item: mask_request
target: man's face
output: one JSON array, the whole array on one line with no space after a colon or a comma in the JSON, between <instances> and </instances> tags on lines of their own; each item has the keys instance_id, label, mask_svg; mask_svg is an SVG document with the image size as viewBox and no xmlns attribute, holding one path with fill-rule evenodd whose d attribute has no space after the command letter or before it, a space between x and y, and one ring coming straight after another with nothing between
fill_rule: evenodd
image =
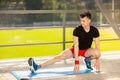
<instances>
[{"instance_id":1,"label":"man's face","mask_svg":"<svg viewBox=\"0 0 120 80\"><path fill-rule=\"evenodd\" d=\"M83 17L85 18L80 18L81 24L83 27L89 26L91 21L88 17Z\"/></svg>"}]
</instances>

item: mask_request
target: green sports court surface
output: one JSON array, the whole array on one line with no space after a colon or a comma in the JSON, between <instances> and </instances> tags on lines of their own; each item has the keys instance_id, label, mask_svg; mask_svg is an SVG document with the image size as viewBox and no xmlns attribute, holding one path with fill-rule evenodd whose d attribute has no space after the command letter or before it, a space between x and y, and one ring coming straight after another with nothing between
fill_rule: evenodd
<instances>
[{"instance_id":1,"label":"green sports court surface","mask_svg":"<svg viewBox=\"0 0 120 80\"><path fill-rule=\"evenodd\" d=\"M0 43L1 45L16 44L29 44L45 42L62 42L63 35L62 28L42 28L40 29L17 29L5 30L1 30L0 33ZM0 52L1 54L0 59L9 58L18 58L23 57L40 56L46 56L55 55L61 52L62 50L62 44L46 44L44 45L39 45L17 46L8 46L0 47ZM119 50L120 48L120 40L109 40L109 39L114 39L118 39L117 35L115 33L112 28L108 27L109 28L99 28L100 34L100 39L102 40L107 39L108 39L108 40L102 41L100 43L101 52L102 51L108 51ZM66 41L72 41L72 32L74 28L66 28ZM67 43L66 46L66 48L68 48L72 46L72 43ZM94 47L94 43L92 46Z\"/></svg>"}]
</instances>

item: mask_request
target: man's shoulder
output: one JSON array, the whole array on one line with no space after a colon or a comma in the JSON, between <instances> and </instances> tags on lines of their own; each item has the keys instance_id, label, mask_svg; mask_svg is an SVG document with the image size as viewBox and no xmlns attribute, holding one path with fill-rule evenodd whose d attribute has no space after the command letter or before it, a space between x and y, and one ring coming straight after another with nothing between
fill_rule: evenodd
<instances>
[{"instance_id":1,"label":"man's shoulder","mask_svg":"<svg viewBox=\"0 0 120 80\"><path fill-rule=\"evenodd\" d=\"M83 26L79 25L74 28L76 29L81 29L82 27Z\"/></svg>"},{"instance_id":2,"label":"man's shoulder","mask_svg":"<svg viewBox=\"0 0 120 80\"><path fill-rule=\"evenodd\" d=\"M91 25L91 27L90 25L91 29L98 29L96 27Z\"/></svg>"}]
</instances>

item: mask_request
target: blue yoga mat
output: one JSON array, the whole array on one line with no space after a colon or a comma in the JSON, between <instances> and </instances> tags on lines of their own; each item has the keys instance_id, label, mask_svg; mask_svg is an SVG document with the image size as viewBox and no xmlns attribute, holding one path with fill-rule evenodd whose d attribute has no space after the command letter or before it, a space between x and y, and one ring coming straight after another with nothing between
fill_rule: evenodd
<instances>
[{"instance_id":1,"label":"blue yoga mat","mask_svg":"<svg viewBox=\"0 0 120 80\"><path fill-rule=\"evenodd\" d=\"M67 75L74 75L75 74L73 70L75 68L72 66L68 67L64 67L52 68L45 68L47 69L43 68L45 69L40 69L35 72L36 73L31 73L29 70L25 71L11 71L11 72L18 80L25 79L29 79L34 78L32 79L37 78L42 78L55 77L59 77ZM80 66L80 70L79 74L87 74L93 72L95 72L95 68L94 70L85 69L87 68L84 66Z\"/></svg>"}]
</instances>

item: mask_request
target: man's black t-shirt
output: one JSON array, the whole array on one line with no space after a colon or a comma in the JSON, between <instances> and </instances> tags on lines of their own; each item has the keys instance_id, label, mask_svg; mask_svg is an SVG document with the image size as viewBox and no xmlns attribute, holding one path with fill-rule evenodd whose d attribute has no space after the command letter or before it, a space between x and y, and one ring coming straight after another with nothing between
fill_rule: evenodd
<instances>
[{"instance_id":1,"label":"man's black t-shirt","mask_svg":"<svg viewBox=\"0 0 120 80\"><path fill-rule=\"evenodd\" d=\"M75 28L73 32L73 36L74 36L78 37L79 41L79 49L83 50L84 49L90 48L93 40L93 38L95 38L99 37L99 33L97 29L98 28L93 27L95 26L90 26L90 28L89 32L86 32L82 26L79 26Z\"/></svg>"}]
</instances>

